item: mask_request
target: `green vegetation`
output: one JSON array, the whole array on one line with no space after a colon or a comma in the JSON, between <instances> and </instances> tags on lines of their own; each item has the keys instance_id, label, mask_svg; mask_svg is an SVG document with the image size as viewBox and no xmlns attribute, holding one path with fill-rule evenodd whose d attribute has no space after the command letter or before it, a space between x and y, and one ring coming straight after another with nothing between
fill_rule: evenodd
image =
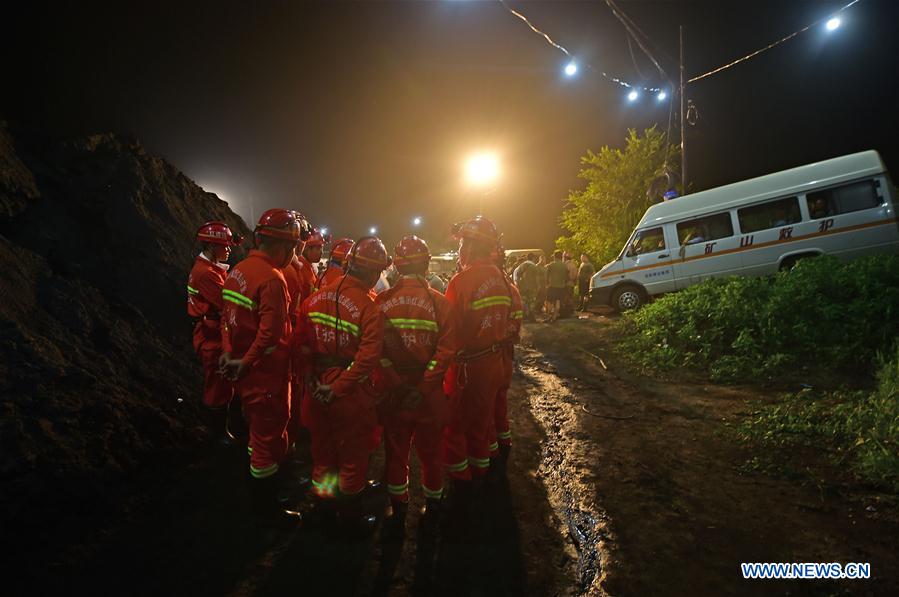
<instances>
[{"instance_id":1,"label":"green vegetation","mask_svg":"<svg viewBox=\"0 0 899 597\"><path fill-rule=\"evenodd\" d=\"M878 384L874 391L834 392L822 394L803 392L789 396L780 404L763 407L750 415L740 426L738 431L741 439L754 444L777 449L811 446L827 449L835 464L849 466L860 478L899 493L899 348L891 360L881 359L877 376Z\"/></svg>"},{"instance_id":2,"label":"green vegetation","mask_svg":"<svg viewBox=\"0 0 899 597\"><path fill-rule=\"evenodd\" d=\"M793 270L767 278L736 278L711 280L664 297L623 318L622 325L626 333L620 349L642 368L655 371L684 367L707 373L712 379L733 381L769 378L803 370L871 373L876 354L890 350L899 326L899 256L873 256L843 263L830 256L801 260Z\"/></svg>"},{"instance_id":3,"label":"green vegetation","mask_svg":"<svg viewBox=\"0 0 899 597\"><path fill-rule=\"evenodd\" d=\"M899 256L870 256L843 264L831 256L801 260L793 270L768 278L735 278L709 281L668 296L622 318L621 353L644 370L661 371L684 367L717 380L754 382L767 379L816 381L821 371L858 388L875 373L877 384L873 390L805 391L788 395L778 404L760 406L738 426L739 439L762 448L809 448L826 450L834 463L847 466L860 478L899 492L899 344L895 343L899 324ZM770 455L761 450L754 463L765 467Z\"/></svg>"},{"instance_id":4,"label":"green vegetation","mask_svg":"<svg viewBox=\"0 0 899 597\"><path fill-rule=\"evenodd\" d=\"M644 131L642 138L635 130L630 130L623 150L603 146L597 154L590 150L581 159L582 167L578 176L586 181L586 188L570 192L560 222L570 235L558 238L557 245L559 249L572 251L575 255L585 251L598 264L606 263L616 256L649 206L659 201L660 196L647 193L647 189L653 189L664 176L666 169L677 168L676 160L678 151L667 143L665 134L653 127Z\"/></svg>"}]
</instances>

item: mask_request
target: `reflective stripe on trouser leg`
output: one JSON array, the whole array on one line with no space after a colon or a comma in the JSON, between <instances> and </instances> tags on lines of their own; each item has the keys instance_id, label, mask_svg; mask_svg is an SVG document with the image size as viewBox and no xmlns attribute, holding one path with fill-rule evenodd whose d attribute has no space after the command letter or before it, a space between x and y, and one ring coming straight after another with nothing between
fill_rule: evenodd
<instances>
[{"instance_id":1,"label":"reflective stripe on trouser leg","mask_svg":"<svg viewBox=\"0 0 899 597\"><path fill-rule=\"evenodd\" d=\"M384 422L384 439L386 466L387 490L392 501L408 502L409 498L408 486L409 464L409 456L412 439L412 427L411 423L398 417L388 417Z\"/></svg>"},{"instance_id":2,"label":"reflective stripe on trouser leg","mask_svg":"<svg viewBox=\"0 0 899 597\"><path fill-rule=\"evenodd\" d=\"M289 390L286 382L278 393L242 397L244 413L249 427L248 451L250 455L250 472L254 478L265 478L275 474L278 469L277 465L287 456L287 431Z\"/></svg>"},{"instance_id":3,"label":"reflective stripe on trouser leg","mask_svg":"<svg viewBox=\"0 0 899 597\"><path fill-rule=\"evenodd\" d=\"M430 413L425 412L419 419L414 428L413 442L420 465L421 471L421 486L425 498L433 499L440 498L443 492L444 473L441 456L441 433L446 415L445 410L432 408ZM445 399L442 390L438 390L431 398L430 405L445 405Z\"/></svg>"},{"instance_id":4,"label":"reflective stripe on trouser leg","mask_svg":"<svg viewBox=\"0 0 899 597\"><path fill-rule=\"evenodd\" d=\"M337 496L338 488L338 473L336 469L325 466L313 466L312 482L313 492L318 498L333 498Z\"/></svg>"},{"instance_id":5,"label":"reflective stripe on trouser leg","mask_svg":"<svg viewBox=\"0 0 899 597\"><path fill-rule=\"evenodd\" d=\"M336 446L331 433L331 427L328 418L328 407L317 400L309 400L308 396L301 402L302 420L309 430L311 443L310 447L313 463L313 472L312 477L313 491L319 498L332 498L337 496L338 490L338 458Z\"/></svg>"},{"instance_id":6,"label":"reflective stripe on trouser leg","mask_svg":"<svg viewBox=\"0 0 899 597\"><path fill-rule=\"evenodd\" d=\"M372 440L377 423L373 398L363 388L359 388L351 394L340 398L331 403L328 409L328 416L332 438L337 454L339 470L339 486L341 494L350 495L358 493L365 488L369 457L372 450Z\"/></svg>"},{"instance_id":7,"label":"reflective stripe on trouser leg","mask_svg":"<svg viewBox=\"0 0 899 597\"><path fill-rule=\"evenodd\" d=\"M508 417L508 392L513 370L513 365L511 355L504 353L502 358L503 362L503 382L497 392L494 408L494 418L495 436L500 445L511 445L511 438L510 427Z\"/></svg>"},{"instance_id":8,"label":"reflective stripe on trouser leg","mask_svg":"<svg viewBox=\"0 0 899 597\"><path fill-rule=\"evenodd\" d=\"M489 466L489 444L494 438L490 436L493 427L495 399L502 380L496 373L501 372L502 364L499 354L468 363L468 384L461 390L462 416L468 457L472 476L479 477L485 475Z\"/></svg>"},{"instance_id":9,"label":"reflective stripe on trouser leg","mask_svg":"<svg viewBox=\"0 0 899 597\"><path fill-rule=\"evenodd\" d=\"M450 422L443 431L442 446L442 461L446 469L448 477L453 480L465 481L471 479L471 472L468 465L465 435L462 425L462 418L461 409L456 399L451 407Z\"/></svg>"}]
</instances>

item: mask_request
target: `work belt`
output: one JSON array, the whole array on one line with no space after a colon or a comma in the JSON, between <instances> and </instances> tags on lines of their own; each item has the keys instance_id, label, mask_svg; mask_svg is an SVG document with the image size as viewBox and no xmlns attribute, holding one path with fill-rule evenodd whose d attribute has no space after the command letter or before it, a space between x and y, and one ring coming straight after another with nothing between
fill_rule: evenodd
<instances>
[{"instance_id":1,"label":"work belt","mask_svg":"<svg viewBox=\"0 0 899 597\"><path fill-rule=\"evenodd\" d=\"M314 367L317 374L321 374L329 369L339 367L337 368L348 369L353 363L353 359L344 358L333 355L324 354L320 354L314 356Z\"/></svg>"},{"instance_id":2,"label":"work belt","mask_svg":"<svg viewBox=\"0 0 899 597\"><path fill-rule=\"evenodd\" d=\"M458 351L455 356L457 362L462 363L466 363L478 360L482 358L501 351L504 348L513 344L513 340L504 340L504 341L493 344L483 349L476 351Z\"/></svg>"}]
</instances>

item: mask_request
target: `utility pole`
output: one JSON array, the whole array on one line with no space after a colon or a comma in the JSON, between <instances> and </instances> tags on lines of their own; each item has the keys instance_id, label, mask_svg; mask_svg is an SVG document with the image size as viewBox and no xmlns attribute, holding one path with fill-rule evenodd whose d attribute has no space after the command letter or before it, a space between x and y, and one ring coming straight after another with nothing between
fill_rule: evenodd
<instances>
[{"instance_id":1,"label":"utility pole","mask_svg":"<svg viewBox=\"0 0 899 597\"><path fill-rule=\"evenodd\" d=\"M680 24L679 31L679 50L680 58L679 62L680 82L680 87L679 91L680 99L680 142L682 169L682 194L687 194L687 160L685 136L685 92L684 69L684 27Z\"/></svg>"}]
</instances>

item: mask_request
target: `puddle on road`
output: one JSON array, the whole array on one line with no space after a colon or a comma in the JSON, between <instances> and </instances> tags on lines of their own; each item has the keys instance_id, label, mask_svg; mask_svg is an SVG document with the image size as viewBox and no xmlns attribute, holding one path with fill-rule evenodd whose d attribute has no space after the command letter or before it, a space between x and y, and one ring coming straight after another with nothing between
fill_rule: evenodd
<instances>
[{"instance_id":1,"label":"puddle on road","mask_svg":"<svg viewBox=\"0 0 899 597\"><path fill-rule=\"evenodd\" d=\"M544 431L546 438L542 445L541 461L537 474L545 486L561 534L569 539L577 560L577 589L578 593L604 594L600 584L605 566L609 561L609 543L611 539L607 517L596 503L596 487L591 472L599 453L595 444L580 429L580 402L556 374L556 370L539 351L522 348L519 365L532 415Z\"/></svg>"}]
</instances>

